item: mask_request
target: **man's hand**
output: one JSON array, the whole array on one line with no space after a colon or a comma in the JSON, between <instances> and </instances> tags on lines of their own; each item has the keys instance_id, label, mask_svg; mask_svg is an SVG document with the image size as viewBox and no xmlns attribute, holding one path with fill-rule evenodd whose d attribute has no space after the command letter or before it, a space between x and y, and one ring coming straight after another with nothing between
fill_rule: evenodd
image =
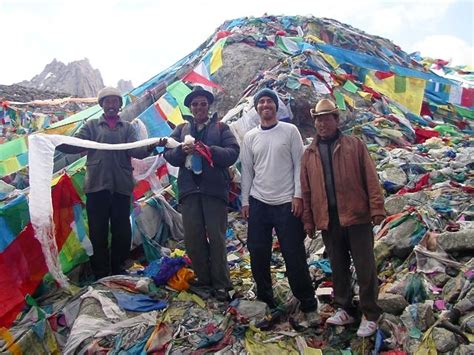
<instances>
[{"instance_id":1,"label":"man's hand","mask_svg":"<svg viewBox=\"0 0 474 355\"><path fill-rule=\"evenodd\" d=\"M156 147L160 146L161 147L165 146L167 143L167 139L165 138L160 138L159 141L153 144L148 145L147 149L149 152L153 151Z\"/></svg>"},{"instance_id":2,"label":"man's hand","mask_svg":"<svg viewBox=\"0 0 474 355\"><path fill-rule=\"evenodd\" d=\"M295 217L299 218L302 216L303 212L303 202L301 198L298 198L294 197L292 201L292 206L291 211Z\"/></svg>"},{"instance_id":3,"label":"man's hand","mask_svg":"<svg viewBox=\"0 0 474 355\"><path fill-rule=\"evenodd\" d=\"M382 222L385 218L385 217L381 215L376 215L378 216L373 216L372 218L372 222L374 225L378 225L382 223Z\"/></svg>"},{"instance_id":4,"label":"man's hand","mask_svg":"<svg viewBox=\"0 0 474 355\"><path fill-rule=\"evenodd\" d=\"M247 206L242 206L241 211L242 216L246 221L249 217L249 205L245 205Z\"/></svg>"}]
</instances>

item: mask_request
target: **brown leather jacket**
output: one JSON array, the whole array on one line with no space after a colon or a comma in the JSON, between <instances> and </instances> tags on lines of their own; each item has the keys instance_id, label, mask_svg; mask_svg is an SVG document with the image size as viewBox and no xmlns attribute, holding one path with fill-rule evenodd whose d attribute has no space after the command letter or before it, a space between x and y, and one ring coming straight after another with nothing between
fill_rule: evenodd
<instances>
[{"instance_id":1,"label":"brown leather jacket","mask_svg":"<svg viewBox=\"0 0 474 355\"><path fill-rule=\"evenodd\" d=\"M380 215L385 216L384 200L374 163L364 143L358 138L341 134L335 143L332 160L333 172L338 213L341 226L347 226L371 222L372 217ZM318 141L316 137L305 151L302 158L301 171L301 184L304 208L303 217L305 229L312 229L327 230L329 222L328 206L325 185L323 168L318 147Z\"/></svg>"}]
</instances>

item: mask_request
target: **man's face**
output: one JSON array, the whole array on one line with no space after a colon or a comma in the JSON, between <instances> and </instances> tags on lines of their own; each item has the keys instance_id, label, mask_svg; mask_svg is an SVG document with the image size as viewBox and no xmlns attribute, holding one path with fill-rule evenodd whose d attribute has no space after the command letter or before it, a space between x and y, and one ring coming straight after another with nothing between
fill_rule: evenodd
<instances>
[{"instance_id":1,"label":"man's face","mask_svg":"<svg viewBox=\"0 0 474 355\"><path fill-rule=\"evenodd\" d=\"M274 101L269 97L267 96L263 96L258 100L256 109L261 119L270 121L276 118L276 105Z\"/></svg>"},{"instance_id":2,"label":"man's face","mask_svg":"<svg viewBox=\"0 0 474 355\"><path fill-rule=\"evenodd\" d=\"M121 107L121 100L119 97L115 96L108 96L103 99L102 103L102 107L104 111L105 116L108 117L116 117L118 114Z\"/></svg>"},{"instance_id":3,"label":"man's face","mask_svg":"<svg viewBox=\"0 0 474 355\"><path fill-rule=\"evenodd\" d=\"M196 123L203 123L207 121L209 112L209 104L206 97L202 96L197 96L191 101L190 105L190 109Z\"/></svg>"},{"instance_id":4,"label":"man's face","mask_svg":"<svg viewBox=\"0 0 474 355\"><path fill-rule=\"evenodd\" d=\"M338 128L339 120L338 116L333 114L326 114L324 115L316 116L315 121L315 127L319 136L323 139L327 139L333 137L336 133Z\"/></svg>"}]
</instances>

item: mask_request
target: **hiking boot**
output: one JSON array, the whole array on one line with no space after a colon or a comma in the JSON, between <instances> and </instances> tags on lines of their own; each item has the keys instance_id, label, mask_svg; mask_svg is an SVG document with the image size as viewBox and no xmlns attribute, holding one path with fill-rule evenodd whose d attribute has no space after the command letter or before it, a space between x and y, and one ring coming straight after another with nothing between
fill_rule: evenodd
<instances>
[{"instance_id":1,"label":"hiking boot","mask_svg":"<svg viewBox=\"0 0 474 355\"><path fill-rule=\"evenodd\" d=\"M196 278L189 280L188 282L190 286L201 288L205 288L210 287L210 284L208 284L201 282Z\"/></svg>"},{"instance_id":2,"label":"hiking boot","mask_svg":"<svg viewBox=\"0 0 474 355\"><path fill-rule=\"evenodd\" d=\"M321 321L320 317L317 311L312 311L304 313L306 321L308 322L309 327L316 327L320 325Z\"/></svg>"},{"instance_id":3,"label":"hiking boot","mask_svg":"<svg viewBox=\"0 0 474 355\"><path fill-rule=\"evenodd\" d=\"M335 314L326 320L326 323L332 325L336 325L340 326L354 323L355 321L354 317L350 316L346 311L340 308L339 308Z\"/></svg>"},{"instance_id":4,"label":"hiking boot","mask_svg":"<svg viewBox=\"0 0 474 355\"><path fill-rule=\"evenodd\" d=\"M230 298L228 293L227 290L223 289L217 289L215 290L214 291L214 297L215 297L217 301L224 302L229 301Z\"/></svg>"},{"instance_id":5,"label":"hiking boot","mask_svg":"<svg viewBox=\"0 0 474 355\"><path fill-rule=\"evenodd\" d=\"M373 321L370 321L363 317L359 327L357 331L357 336L362 337L368 337L372 335L376 332L377 328L377 323Z\"/></svg>"}]
</instances>

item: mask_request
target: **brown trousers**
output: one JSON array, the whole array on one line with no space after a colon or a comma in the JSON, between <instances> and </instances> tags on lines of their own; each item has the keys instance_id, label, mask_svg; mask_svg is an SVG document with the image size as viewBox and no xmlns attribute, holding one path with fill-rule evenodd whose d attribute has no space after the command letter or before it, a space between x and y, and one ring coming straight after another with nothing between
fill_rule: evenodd
<instances>
[{"instance_id":1,"label":"brown trousers","mask_svg":"<svg viewBox=\"0 0 474 355\"><path fill-rule=\"evenodd\" d=\"M383 312L376 302L378 298L378 283L377 274L373 249L374 244L371 224L363 224L344 227L340 226L338 215L334 212L330 214L330 221L328 231L322 231L323 240L329 257L332 270L332 276L334 295L334 302L337 307L346 310L350 315L355 315L355 309L352 302L353 296L351 285L351 274L350 270L351 260L351 255L355 268L359 287L360 309L369 321L376 321Z\"/></svg>"}]
</instances>

